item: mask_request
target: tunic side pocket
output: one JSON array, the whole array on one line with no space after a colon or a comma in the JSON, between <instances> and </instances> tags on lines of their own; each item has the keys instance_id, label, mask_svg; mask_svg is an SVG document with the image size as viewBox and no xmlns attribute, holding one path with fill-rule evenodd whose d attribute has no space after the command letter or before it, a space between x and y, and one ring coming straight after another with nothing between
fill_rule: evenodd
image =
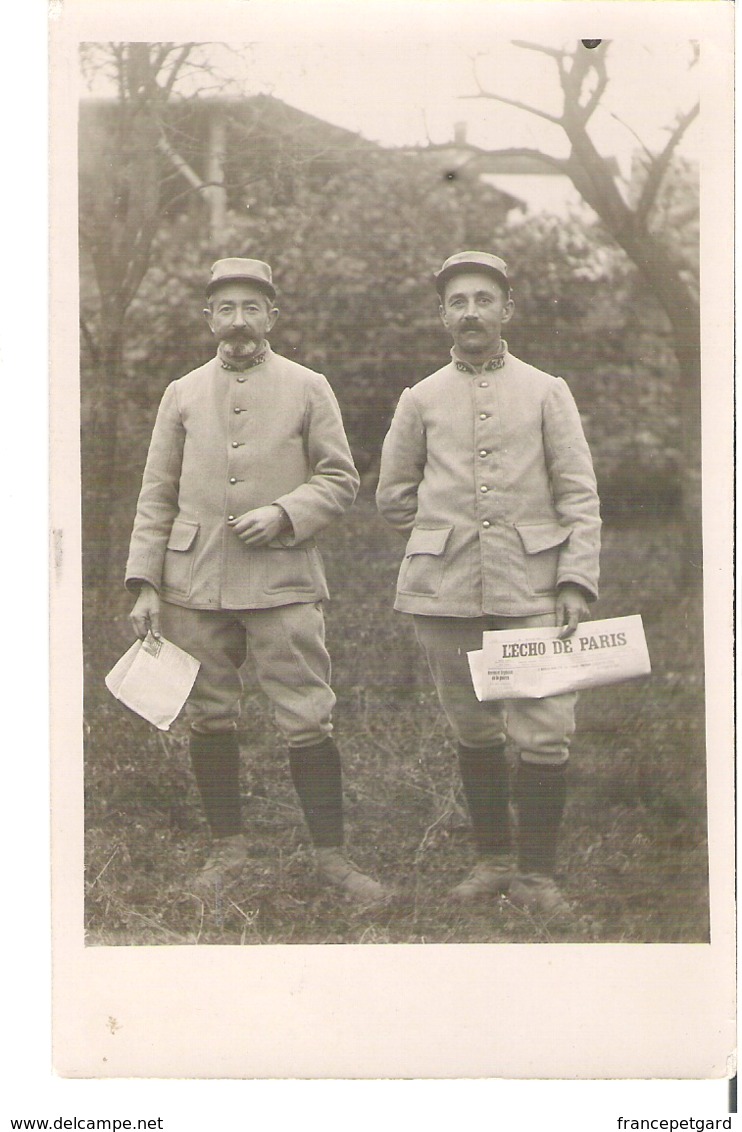
<instances>
[{"instance_id":1,"label":"tunic side pocket","mask_svg":"<svg viewBox=\"0 0 742 1132\"><path fill-rule=\"evenodd\" d=\"M414 527L407 544L404 561L401 566L398 581L398 592L424 596L437 596L441 586L445 564L445 551L453 526L437 528Z\"/></svg>"},{"instance_id":2,"label":"tunic side pocket","mask_svg":"<svg viewBox=\"0 0 742 1132\"><path fill-rule=\"evenodd\" d=\"M571 535L571 528L563 526L555 522L536 524L514 524L520 537L526 556L526 568L531 589L534 594L550 593L555 591L560 549Z\"/></svg>"}]
</instances>

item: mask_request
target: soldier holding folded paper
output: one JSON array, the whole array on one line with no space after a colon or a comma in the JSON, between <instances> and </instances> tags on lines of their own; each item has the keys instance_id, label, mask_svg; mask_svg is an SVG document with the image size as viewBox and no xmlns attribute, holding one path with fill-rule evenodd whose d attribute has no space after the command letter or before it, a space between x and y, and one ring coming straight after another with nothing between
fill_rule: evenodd
<instances>
[{"instance_id":1,"label":"soldier holding folded paper","mask_svg":"<svg viewBox=\"0 0 742 1132\"><path fill-rule=\"evenodd\" d=\"M217 343L216 357L167 387L154 426L130 547L125 584L138 596L130 617L138 637L161 634L201 662L189 701L191 762L212 838L212 851L191 891L207 896L238 880L248 860L240 806L238 733L243 685L240 670L249 650L288 749L288 765L311 837L320 876L360 904L374 904L387 898L382 886L351 863L343 853L343 816L340 755L332 736L335 697L330 685L330 660L325 646L322 604L328 593L322 561L314 536L352 504L359 484L335 395L325 377L273 352L267 338L279 314L270 265L260 260L236 257L216 261L207 284L206 318Z\"/></svg>"}]
</instances>

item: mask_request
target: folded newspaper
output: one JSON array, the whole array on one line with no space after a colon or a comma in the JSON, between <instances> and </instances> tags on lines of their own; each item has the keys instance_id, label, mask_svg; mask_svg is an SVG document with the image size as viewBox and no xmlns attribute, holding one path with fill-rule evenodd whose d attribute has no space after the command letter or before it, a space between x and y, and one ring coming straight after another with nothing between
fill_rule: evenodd
<instances>
[{"instance_id":1,"label":"folded newspaper","mask_svg":"<svg viewBox=\"0 0 742 1132\"><path fill-rule=\"evenodd\" d=\"M190 693L200 666L199 661L168 640L154 638L150 632L144 640L137 640L121 658L105 678L106 686L117 699L161 730L169 730L170 725L181 711Z\"/></svg>"},{"instance_id":2,"label":"folded newspaper","mask_svg":"<svg viewBox=\"0 0 742 1132\"><path fill-rule=\"evenodd\" d=\"M480 701L508 699L537 698L614 683L650 674L651 667L641 616L634 615L581 623L573 636L559 640L557 627L484 632L482 650L467 653L475 693Z\"/></svg>"}]
</instances>

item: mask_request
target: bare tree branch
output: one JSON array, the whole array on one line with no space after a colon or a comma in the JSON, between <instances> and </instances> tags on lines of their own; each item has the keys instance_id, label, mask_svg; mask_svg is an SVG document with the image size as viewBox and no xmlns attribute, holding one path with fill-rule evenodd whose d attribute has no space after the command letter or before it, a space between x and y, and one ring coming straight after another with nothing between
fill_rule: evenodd
<instances>
[{"instance_id":1,"label":"bare tree branch","mask_svg":"<svg viewBox=\"0 0 742 1132\"><path fill-rule=\"evenodd\" d=\"M125 72L125 44L112 44L112 50L114 55L116 79L118 88L118 95L121 102L126 101Z\"/></svg>"},{"instance_id":2,"label":"bare tree branch","mask_svg":"<svg viewBox=\"0 0 742 1132\"><path fill-rule=\"evenodd\" d=\"M567 114L576 119L580 119L584 128L598 104L607 85L607 75L605 65L605 55L601 54L597 58L589 51L578 51L572 54L563 53L559 65L559 78L564 97L564 107L563 116ZM583 96L587 82L591 75L595 80L595 90L587 97L587 102L583 103ZM571 64L568 68L566 62Z\"/></svg>"},{"instance_id":3,"label":"bare tree branch","mask_svg":"<svg viewBox=\"0 0 742 1132\"><path fill-rule=\"evenodd\" d=\"M559 62L565 58L566 52L562 49L549 47L545 45L537 44L529 41L517 40L512 40L513 45L524 49L529 50L552 57Z\"/></svg>"},{"instance_id":4,"label":"bare tree branch","mask_svg":"<svg viewBox=\"0 0 742 1132\"><path fill-rule=\"evenodd\" d=\"M649 149L644 141L634 128L625 121L615 112L609 111L607 115L615 121L630 133L650 161L654 160L655 156Z\"/></svg>"},{"instance_id":5,"label":"bare tree branch","mask_svg":"<svg viewBox=\"0 0 742 1132\"><path fill-rule=\"evenodd\" d=\"M98 349L91 331L86 321L81 315L80 320L80 327L84 341L90 353L94 366L99 363L100 357Z\"/></svg>"},{"instance_id":6,"label":"bare tree branch","mask_svg":"<svg viewBox=\"0 0 742 1132\"><path fill-rule=\"evenodd\" d=\"M200 190L206 187L205 182L177 152L167 139L163 131L162 131L156 147L171 163L174 167L189 183L193 187Z\"/></svg>"},{"instance_id":7,"label":"bare tree branch","mask_svg":"<svg viewBox=\"0 0 742 1132\"><path fill-rule=\"evenodd\" d=\"M464 95L458 96L462 99L483 99L492 100L532 114L545 120L557 125L561 125L561 118L535 107L517 100L482 89L479 93L471 95Z\"/></svg>"},{"instance_id":8,"label":"bare tree branch","mask_svg":"<svg viewBox=\"0 0 742 1132\"><path fill-rule=\"evenodd\" d=\"M159 50L156 54L152 62L152 66L155 74L159 73L165 62L172 50L172 44L162 44Z\"/></svg>"},{"instance_id":9,"label":"bare tree branch","mask_svg":"<svg viewBox=\"0 0 742 1132\"><path fill-rule=\"evenodd\" d=\"M636 215L639 220L645 221L655 201L665 174L672 158L674 151L689 127L698 115L700 107L697 102L687 113L681 116L672 132L664 149L653 161L636 207Z\"/></svg>"},{"instance_id":10,"label":"bare tree branch","mask_svg":"<svg viewBox=\"0 0 742 1132\"><path fill-rule=\"evenodd\" d=\"M179 73L183 65L186 61L191 53L195 45L194 43L185 43L178 53L175 60L170 65L170 70L167 79L161 89L165 98L169 97Z\"/></svg>"},{"instance_id":11,"label":"bare tree branch","mask_svg":"<svg viewBox=\"0 0 742 1132\"><path fill-rule=\"evenodd\" d=\"M198 194L203 195L204 190L212 188L225 188L222 182L203 181L196 185L192 185L168 196L167 205L171 207L181 201ZM267 172L238 180L229 180L228 185L230 192L235 193L266 181L268 177ZM172 175L173 180L178 178L179 174L174 171Z\"/></svg>"},{"instance_id":12,"label":"bare tree branch","mask_svg":"<svg viewBox=\"0 0 742 1132\"><path fill-rule=\"evenodd\" d=\"M584 120L587 122L590 118L599 104L608 84L608 79L605 64L605 55L602 54L593 60L593 69L597 78L596 87L584 108Z\"/></svg>"}]
</instances>

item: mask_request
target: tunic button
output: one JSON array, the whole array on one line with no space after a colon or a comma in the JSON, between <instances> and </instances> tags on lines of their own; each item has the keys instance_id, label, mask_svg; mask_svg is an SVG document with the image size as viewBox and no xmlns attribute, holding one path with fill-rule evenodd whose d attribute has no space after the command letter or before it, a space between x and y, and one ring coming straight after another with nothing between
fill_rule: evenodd
<instances>
[{"instance_id":1,"label":"tunic button","mask_svg":"<svg viewBox=\"0 0 742 1132\"><path fill-rule=\"evenodd\" d=\"M479 383L481 388L487 388L489 383L485 381L483 381Z\"/></svg>"},{"instance_id":2,"label":"tunic button","mask_svg":"<svg viewBox=\"0 0 742 1132\"><path fill-rule=\"evenodd\" d=\"M234 521L235 517L235 516L230 514L228 517L228 521Z\"/></svg>"},{"instance_id":3,"label":"tunic button","mask_svg":"<svg viewBox=\"0 0 742 1132\"><path fill-rule=\"evenodd\" d=\"M483 528L488 528L491 526L490 521L486 520L485 519L482 523Z\"/></svg>"},{"instance_id":4,"label":"tunic button","mask_svg":"<svg viewBox=\"0 0 742 1132\"><path fill-rule=\"evenodd\" d=\"M489 489L487 485L483 485L481 486L480 487L480 492L484 493L488 492Z\"/></svg>"},{"instance_id":5,"label":"tunic button","mask_svg":"<svg viewBox=\"0 0 742 1132\"><path fill-rule=\"evenodd\" d=\"M479 419L481 420L485 420L488 418L488 414L483 412L479 414Z\"/></svg>"},{"instance_id":6,"label":"tunic button","mask_svg":"<svg viewBox=\"0 0 742 1132\"><path fill-rule=\"evenodd\" d=\"M234 410L233 410L235 414L237 414L241 413L242 409L238 407L235 407Z\"/></svg>"},{"instance_id":7,"label":"tunic button","mask_svg":"<svg viewBox=\"0 0 742 1132\"><path fill-rule=\"evenodd\" d=\"M244 383L246 379L244 376L241 376L237 378L237 381L240 383Z\"/></svg>"},{"instance_id":8,"label":"tunic button","mask_svg":"<svg viewBox=\"0 0 742 1132\"><path fill-rule=\"evenodd\" d=\"M485 450L480 450L479 455L483 458L487 456L489 451Z\"/></svg>"},{"instance_id":9,"label":"tunic button","mask_svg":"<svg viewBox=\"0 0 742 1132\"><path fill-rule=\"evenodd\" d=\"M239 442L233 441L231 444L232 448L236 448L239 446Z\"/></svg>"},{"instance_id":10,"label":"tunic button","mask_svg":"<svg viewBox=\"0 0 742 1132\"><path fill-rule=\"evenodd\" d=\"M231 485L232 484L236 484L237 480L235 477L230 477L229 481Z\"/></svg>"}]
</instances>

